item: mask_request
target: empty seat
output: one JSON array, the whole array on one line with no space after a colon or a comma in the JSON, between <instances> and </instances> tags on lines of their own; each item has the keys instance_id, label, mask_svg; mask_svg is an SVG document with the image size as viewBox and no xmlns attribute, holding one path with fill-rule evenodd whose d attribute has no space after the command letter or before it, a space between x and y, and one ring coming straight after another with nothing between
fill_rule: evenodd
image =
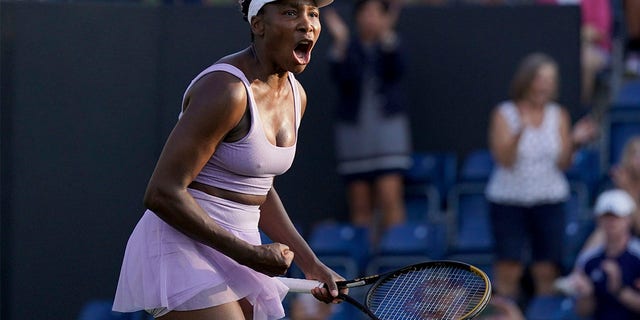
<instances>
[{"instance_id":1,"label":"empty seat","mask_svg":"<svg viewBox=\"0 0 640 320\"><path fill-rule=\"evenodd\" d=\"M409 221L404 224L392 227L385 231L378 246L376 254L381 255L426 255L435 258L441 257L446 247L446 235L442 225L429 224Z\"/></svg>"},{"instance_id":2,"label":"empty seat","mask_svg":"<svg viewBox=\"0 0 640 320\"><path fill-rule=\"evenodd\" d=\"M410 255L406 256L388 255L379 255L370 260L366 268L366 274L369 275L381 274L399 269L409 265L415 264L432 260L429 256L425 255Z\"/></svg>"},{"instance_id":3,"label":"empty seat","mask_svg":"<svg viewBox=\"0 0 640 320\"><path fill-rule=\"evenodd\" d=\"M441 218L441 214L442 198L437 188L434 186L426 184L418 187L414 185L414 188L408 187L405 190L404 201L407 220L419 222L427 222L431 220L437 220Z\"/></svg>"},{"instance_id":4,"label":"empty seat","mask_svg":"<svg viewBox=\"0 0 640 320\"><path fill-rule=\"evenodd\" d=\"M438 209L444 204L446 192L456 180L457 176L457 158L454 153L442 152L415 152L412 156L412 165L407 171L405 175L406 194L418 196L424 195L431 196L437 194L439 197Z\"/></svg>"},{"instance_id":5,"label":"empty seat","mask_svg":"<svg viewBox=\"0 0 640 320\"><path fill-rule=\"evenodd\" d=\"M442 258L446 249L446 235L444 230L435 225L413 222L408 222L402 225L395 226L387 230L383 235L375 254L369 262L366 268L366 274L375 274L387 272L410 264Z\"/></svg>"},{"instance_id":6,"label":"empty seat","mask_svg":"<svg viewBox=\"0 0 640 320\"><path fill-rule=\"evenodd\" d=\"M633 81L629 81L622 84L620 89L615 96L612 102L612 108L640 108L640 80L635 80Z\"/></svg>"},{"instance_id":7,"label":"empty seat","mask_svg":"<svg viewBox=\"0 0 640 320\"><path fill-rule=\"evenodd\" d=\"M448 199L449 205L448 215L449 231L449 249L454 253L488 253L492 252L494 243L488 202L484 193L485 183L458 183L450 190Z\"/></svg>"},{"instance_id":8,"label":"empty seat","mask_svg":"<svg viewBox=\"0 0 640 320\"><path fill-rule=\"evenodd\" d=\"M460 171L458 180L462 182L487 182L495 164L493 157L488 149L478 149L469 153L463 160Z\"/></svg>"},{"instance_id":9,"label":"empty seat","mask_svg":"<svg viewBox=\"0 0 640 320\"><path fill-rule=\"evenodd\" d=\"M607 172L611 166L619 162L625 144L629 138L636 135L640 135L640 107L636 110L631 112L611 112L603 123L603 137L602 160L602 165L601 172Z\"/></svg>"},{"instance_id":10,"label":"empty seat","mask_svg":"<svg viewBox=\"0 0 640 320\"><path fill-rule=\"evenodd\" d=\"M527 309L525 311L525 317L529 320L576 320L580 318L574 313L574 302L571 298L562 296L557 296L537 296L533 298L528 305Z\"/></svg>"},{"instance_id":11,"label":"empty seat","mask_svg":"<svg viewBox=\"0 0 640 320\"><path fill-rule=\"evenodd\" d=\"M574 153L572 166L566 170L566 176L570 182L576 182L585 184L588 193L588 197L595 192L598 185L602 177L602 171L600 166L601 156L599 148L586 148L586 147L578 150Z\"/></svg>"},{"instance_id":12,"label":"empty seat","mask_svg":"<svg viewBox=\"0 0 640 320\"><path fill-rule=\"evenodd\" d=\"M346 222L324 222L312 226L308 240L310 246L318 256L323 258L330 257L348 257L355 260L359 269L364 268L371 253L370 237L368 228L362 227L358 227Z\"/></svg>"}]
</instances>

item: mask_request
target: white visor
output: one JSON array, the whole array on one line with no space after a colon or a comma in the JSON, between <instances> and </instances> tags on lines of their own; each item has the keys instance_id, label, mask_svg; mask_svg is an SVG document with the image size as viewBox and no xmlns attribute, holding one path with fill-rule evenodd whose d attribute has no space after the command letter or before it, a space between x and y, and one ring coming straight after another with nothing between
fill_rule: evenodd
<instances>
[{"instance_id":1,"label":"white visor","mask_svg":"<svg viewBox=\"0 0 640 320\"><path fill-rule=\"evenodd\" d=\"M249 24L251 24L252 18L256 16L260 10L265 4L273 2L278 0L252 0L249 6L247 16ZM318 8L320 8L328 5L332 3L334 1L332 0L315 0L315 2Z\"/></svg>"}]
</instances>

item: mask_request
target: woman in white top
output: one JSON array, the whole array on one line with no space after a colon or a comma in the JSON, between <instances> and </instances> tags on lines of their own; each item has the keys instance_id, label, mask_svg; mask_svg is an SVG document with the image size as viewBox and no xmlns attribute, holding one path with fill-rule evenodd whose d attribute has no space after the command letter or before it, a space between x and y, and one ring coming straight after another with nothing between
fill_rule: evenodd
<instances>
[{"instance_id":1,"label":"woman in white top","mask_svg":"<svg viewBox=\"0 0 640 320\"><path fill-rule=\"evenodd\" d=\"M558 85L558 66L552 58L544 54L535 53L528 56L521 62L512 82L511 100L500 103L493 112L489 132L489 145L497 165L487 185L486 196L490 203L493 230L496 242L495 284L496 294L515 299L521 298L520 282L527 259L523 254L527 244L531 245L531 269L535 294L549 294L553 292L553 281L558 275L562 254L562 238L565 226L564 202L569 197L569 185L563 171L571 165L574 147L589 140L595 135L595 125L592 120L587 119L578 123L572 133L570 116L566 110L555 102Z\"/></svg>"}]
</instances>

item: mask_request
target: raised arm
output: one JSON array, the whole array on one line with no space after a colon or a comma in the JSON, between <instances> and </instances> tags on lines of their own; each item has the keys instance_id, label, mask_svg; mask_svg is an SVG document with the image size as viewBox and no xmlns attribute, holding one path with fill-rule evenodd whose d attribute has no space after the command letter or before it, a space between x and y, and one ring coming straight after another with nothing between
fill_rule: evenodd
<instances>
[{"instance_id":1,"label":"raised arm","mask_svg":"<svg viewBox=\"0 0 640 320\"><path fill-rule=\"evenodd\" d=\"M350 31L347 25L334 8L325 8L322 16L325 21L324 25L326 26L333 39L330 49L330 53L334 59L339 61L343 60L349 43Z\"/></svg>"}]
</instances>

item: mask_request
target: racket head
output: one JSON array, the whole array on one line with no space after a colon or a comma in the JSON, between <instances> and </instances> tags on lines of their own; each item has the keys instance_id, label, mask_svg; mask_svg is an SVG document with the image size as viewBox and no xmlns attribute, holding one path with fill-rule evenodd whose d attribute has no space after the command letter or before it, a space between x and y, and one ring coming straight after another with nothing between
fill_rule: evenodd
<instances>
[{"instance_id":1,"label":"racket head","mask_svg":"<svg viewBox=\"0 0 640 320\"><path fill-rule=\"evenodd\" d=\"M489 278L483 271L472 265L457 261L450 261L429 261L408 266L381 276L369 289L366 296L365 304L380 320L403 319L409 320L444 319L471 319L479 314L487 305L491 296L491 284Z\"/></svg>"}]
</instances>

